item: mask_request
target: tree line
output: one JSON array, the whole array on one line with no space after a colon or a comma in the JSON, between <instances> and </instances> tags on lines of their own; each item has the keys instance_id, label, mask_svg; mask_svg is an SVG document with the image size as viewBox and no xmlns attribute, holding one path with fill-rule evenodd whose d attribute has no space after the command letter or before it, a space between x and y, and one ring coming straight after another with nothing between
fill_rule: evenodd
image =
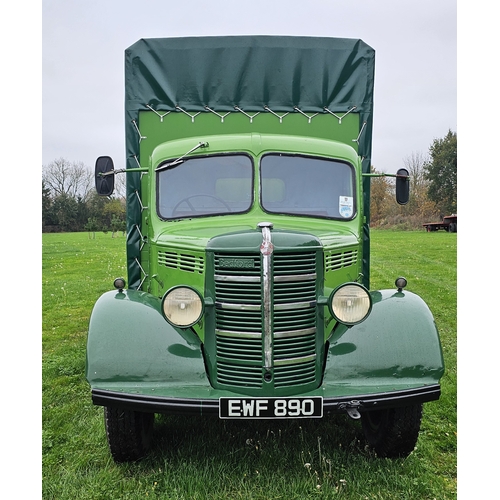
<instances>
[{"instance_id":1,"label":"tree line","mask_svg":"<svg viewBox=\"0 0 500 500\"><path fill-rule=\"evenodd\" d=\"M403 229L422 229L422 224L429 222L440 222L445 215L457 214L457 133L449 130L445 137L434 140L430 146L428 153L413 153L403 160L404 167L408 170L410 177L410 198L407 205L402 206L395 204L394 189L394 181L389 177L375 177L371 179L370 219L372 227L387 227ZM379 173L376 169L372 168L373 173Z\"/></svg>"},{"instance_id":2,"label":"tree line","mask_svg":"<svg viewBox=\"0 0 500 500\"><path fill-rule=\"evenodd\" d=\"M457 133L449 130L446 136L433 141L427 153L413 153L402 161L410 176L410 199L407 205L401 206L395 203L393 178L384 176L371 178L370 212L371 226L404 229L422 229L422 224L428 222L439 222L445 215L457 214ZM116 233L126 231L125 175L116 175L115 194L111 197L100 197L94 190L94 173L81 162L72 162L60 157L42 168L42 232L68 232L87 231L94 236L97 231ZM372 167L372 173L383 173Z\"/></svg>"},{"instance_id":3,"label":"tree line","mask_svg":"<svg viewBox=\"0 0 500 500\"><path fill-rule=\"evenodd\" d=\"M93 237L97 231L110 232L113 237L117 232L126 232L126 215L124 179L117 175L115 195L111 197L102 197L97 194L94 187L94 173L81 162L71 162L64 158L59 158L42 168L42 232L75 232L88 231Z\"/></svg>"}]
</instances>

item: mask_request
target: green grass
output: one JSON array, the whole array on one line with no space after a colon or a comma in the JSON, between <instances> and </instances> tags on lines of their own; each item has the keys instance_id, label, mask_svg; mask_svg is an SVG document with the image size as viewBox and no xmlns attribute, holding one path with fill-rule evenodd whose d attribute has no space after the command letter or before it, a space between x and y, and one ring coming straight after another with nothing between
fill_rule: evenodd
<instances>
[{"instance_id":1,"label":"green grass","mask_svg":"<svg viewBox=\"0 0 500 500\"><path fill-rule=\"evenodd\" d=\"M406 459L378 459L365 445L359 424L342 415L319 421L220 421L216 418L157 416L154 447L150 455L139 463L117 465L113 462L108 451L101 408L92 406L89 387L84 377L86 330L93 305L100 294L110 289L114 278L125 274L125 238L99 234L94 241L85 233L43 235L43 397L43 487L43 499L223 499L298 499L321 498L365 499L450 499L456 497L456 234L415 232L372 231L372 288L392 288L396 277L403 274L409 281L408 289L422 296L433 311L441 336L446 364L446 373L442 380L442 398L425 406L421 432L416 450Z\"/></svg>"}]
</instances>

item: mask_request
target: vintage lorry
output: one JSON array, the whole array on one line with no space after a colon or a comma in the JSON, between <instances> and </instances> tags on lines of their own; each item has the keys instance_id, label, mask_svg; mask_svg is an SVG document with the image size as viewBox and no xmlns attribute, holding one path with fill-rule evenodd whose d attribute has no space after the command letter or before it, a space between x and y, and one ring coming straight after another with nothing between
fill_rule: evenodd
<instances>
[{"instance_id":1,"label":"vintage lorry","mask_svg":"<svg viewBox=\"0 0 500 500\"><path fill-rule=\"evenodd\" d=\"M439 399L444 365L439 335L430 309L418 295L405 290L406 280L394 269L394 289L370 290L370 174L373 116L374 50L359 39L271 36L141 39L125 51L126 167L115 170L111 157L98 157L95 170L96 189L102 196L112 195L115 174L125 173L127 182L127 280L117 277L114 289L99 297L90 316L87 346L86 375L94 404L103 406L108 444L115 461L139 460L150 448L155 413L213 416L223 419L329 418L331 413L343 413L360 420L367 441L381 457L407 456L414 448L419 434L423 403ZM402 168L395 176L398 203L408 202L409 174Z\"/></svg>"}]
</instances>

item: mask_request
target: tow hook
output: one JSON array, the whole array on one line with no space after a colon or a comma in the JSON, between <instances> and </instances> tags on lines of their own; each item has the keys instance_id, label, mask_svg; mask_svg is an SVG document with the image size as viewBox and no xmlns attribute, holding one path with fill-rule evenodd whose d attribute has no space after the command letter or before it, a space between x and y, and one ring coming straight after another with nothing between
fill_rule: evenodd
<instances>
[{"instance_id":1,"label":"tow hook","mask_svg":"<svg viewBox=\"0 0 500 500\"><path fill-rule=\"evenodd\" d=\"M356 400L354 400L347 403L341 404L339 409L343 409L347 412L348 416L354 420L357 420L361 418L361 415L358 410L361 406L361 405L360 401Z\"/></svg>"}]
</instances>

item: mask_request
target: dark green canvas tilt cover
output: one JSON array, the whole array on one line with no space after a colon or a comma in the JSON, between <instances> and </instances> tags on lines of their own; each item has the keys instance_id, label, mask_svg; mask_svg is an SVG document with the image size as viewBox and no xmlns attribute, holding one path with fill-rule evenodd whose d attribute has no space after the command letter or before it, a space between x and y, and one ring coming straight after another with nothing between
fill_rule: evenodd
<instances>
[{"instance_id":1,"label":"dark green canvas tilt cover","mask_svg":"<svg viewBox=\"0 0 500 500\"><path fill-rule=\"evenodd\" d=\"M375 51L361 40L338 38L276 36L224 36L220 37L197 37L141 39L125 51L125 96L127 168L136 168L139 155L139 137L136 127L140 111L153 108L158 111L175 111L177 106L188 112L206 111L206 106L218 112L235 111L235 105L247 112L263 111L265 105L277 112L292 112L296 107L306 113L346 112L354 107L365 130L359 140L358 152L363 158L363 172L370 172ZM141 222L140 205L134 193L140 190L140 174L130 173L128 177L128 258L130 287L136 287L139 282L140 271L134 263L140 258L140 233L129 230Z\"/></svg>"},{"instance_id":2,"label":"dark green canvas tilt cover","mask_svg":"<svg viewBox=\"0 0 500 500\"><path fill-rule=\"evenodd\" d=\"M145 108L146 103L159 110L174 110L176 105L191 111L203 111L205 106L222 111L233 111L235 105L249 111L261 111L265 105L276 111L288 111L296 106L306 112L322 112L325 107L339 111L346 111L354 104L358 112L371 111L373 90L374 50L360 40L329 38L267 36L234 36L230 37L207 37L142 39L126 50L126 107L129 114Z\"/></svg>"}]
</instances>

